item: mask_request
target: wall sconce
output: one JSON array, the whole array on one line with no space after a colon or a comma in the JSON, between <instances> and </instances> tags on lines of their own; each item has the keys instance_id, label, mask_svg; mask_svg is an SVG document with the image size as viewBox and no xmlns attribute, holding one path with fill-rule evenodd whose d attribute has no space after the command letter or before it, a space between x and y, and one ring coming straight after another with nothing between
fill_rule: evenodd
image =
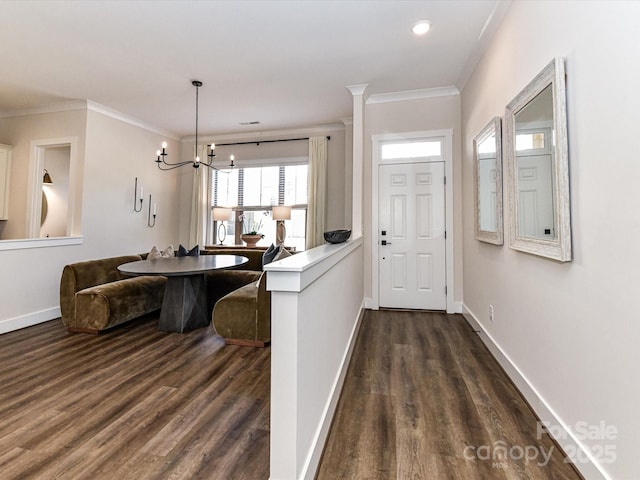
<instances>
[{"instance_id":1,"label":"wall sconce","mask_svg":"<svg viewBox=\"0 0 640 480\"><path fill-rule=\"evenodd\" d=\"M45 168L44 170L43 181L43 185L53 185L53 182L51 177L49 173Z\"/></svg>"},{"instance_id":2,"label":"wall sconce","mask_svg":"<svg viewBox=\"0 0 640 480\"><path fill-rule=\"evenodd\" d=\"M144 187L140 186L140 191L138 195L138 179L139 178L135 177L134 192L134 212L141 212L142 210L143 196L143 188ZM139 208L137 208L137 203L139 200L140 204Z\"/></svg>"},{"instance_id":3,"label":"wall sconce","mask_svg":"<svg viewBox=\"0 0 640 480\"><path fill-rule=\"evenodd\" d=\"M152 197L153 196L149 195L149 201L148 220L148 226L150 227L154 227L156 222L157 210L157 205L153 203L153 214L151 204ZM153 217L153 221L152 223L152 219ZM142 198L141 201L142 203Z\"/></svg>"},{"instance_id":4,"label":"wall sconce","mask_svg":"<svg viewBox=\"0 0 640 480\"><path fill-rule=\"evenodd\" d=\"M291 206L272 206L272 218L277 221L276 232L276 245L283 245L286 237L286 230L284 221L291 219Z\"/></svg>"},{"instance_id":5,"label":"wall sconce","mask_svg":"<svg viewBox=\"0 0 640 480\"><path fill-rule=\"evenodd\" d=\"M223 222L229 220L232 212L231 208L219 207L213 207L213 217L214 221L219 222L217 233L219 245L222 245L226 237L226 227Z\"/></svg>"}]
</instances>

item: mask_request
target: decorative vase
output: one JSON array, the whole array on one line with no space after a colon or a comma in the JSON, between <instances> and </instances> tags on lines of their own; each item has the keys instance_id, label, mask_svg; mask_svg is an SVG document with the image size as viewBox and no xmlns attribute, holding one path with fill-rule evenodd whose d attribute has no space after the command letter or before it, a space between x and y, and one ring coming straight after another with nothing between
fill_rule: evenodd
<instances>
[{"instance_id":1,"label":"decorative vase","mask_svg":"<svg viewBox=\"0 0 640 480\"><path fill-rule=\"evenodd\" d=\"M241 237L242 241L246 243L247 247L256 247L256 244L262 239L262 235L258 234L254 235L244 234Z\"/></svg>"}]
</instances>

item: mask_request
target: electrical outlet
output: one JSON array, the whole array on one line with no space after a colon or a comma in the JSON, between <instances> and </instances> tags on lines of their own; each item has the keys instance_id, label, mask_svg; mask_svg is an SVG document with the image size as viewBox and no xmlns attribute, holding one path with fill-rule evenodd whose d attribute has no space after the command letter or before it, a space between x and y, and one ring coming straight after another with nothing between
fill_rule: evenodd
<instances>
[{"instance_id":1,"label":"electrical outlet","mask_svg":"<svg viewBox=\"0 0 640 480\"><path fill-rule=\"evenodd\" d=\"M494 320L494 309L493 305L490 304L489 307L489 318L492 323Z\"/></svg>"}]
</instances>

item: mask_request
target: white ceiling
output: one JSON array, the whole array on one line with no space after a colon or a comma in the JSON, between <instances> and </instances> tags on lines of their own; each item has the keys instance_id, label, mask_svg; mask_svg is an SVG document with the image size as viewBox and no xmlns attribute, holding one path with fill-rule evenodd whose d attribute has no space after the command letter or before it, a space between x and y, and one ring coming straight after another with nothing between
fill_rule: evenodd
<instances>
[{"instance_id":1,"label":"white ceiling","mask_svg":"<svg viewBox=\"0 0 640 480\"><path fill-rule=\"evenodd\" d=\"M200 90L200 134L277 130L336 123L351 115L351 97L345 86L369 83L367 94L375 94L464 85L469 67L478 59L489 22L504 3L498 0L394 1L390 0L256 1L4 1L0 2L0 112L11 112L69 100L88 99L179 136L195 133L195 90L190 80L199 79L205 84ZM432 30L421 38L411 34L412 24L421 19L431 20ZM261 121L258 126L239 126L245 121Z\"/></svg>"}]
</instances>

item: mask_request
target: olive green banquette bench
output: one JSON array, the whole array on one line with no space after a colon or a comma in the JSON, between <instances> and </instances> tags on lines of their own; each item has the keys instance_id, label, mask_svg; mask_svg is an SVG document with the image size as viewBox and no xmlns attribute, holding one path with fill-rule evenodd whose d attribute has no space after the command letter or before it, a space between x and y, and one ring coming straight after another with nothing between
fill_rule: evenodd
<instances>
[{"instance_id":1,"label":"olive green banquette bench","mask_svg":"<svg viewBox=\"0 0 640 480\"><path fill-rule=\"evenodd\" d=\"M60 305L62 321L69 331L95 334L160 309L163 300L166 277L158 276L139 276L133 277L122 274L117 267L125 263L146 259L146 254L138 255L134 254L84 261L66 265L63 269L60 284ZM219 299L241 287L257 280L261 275L263 249L240 249L222 249L202 250L200 254L222 254L241 255L248 258L249 262L233 270L218 270L206 273L207 300L209 315Z\"/></svg>"},{"instance_id":2,"label":"olive green banquette bench","mask_svg":"<svg viewBox=\"0 0 640 480\"><path fill-rule=\"evenodd\" d=\"M219 249L208 249L210 253L227 253L237 255L243 255L249 258L249 263L240 267L254 270L253 280L247 275L245 284L231 289L223 296L217 296L212 312L212 326L217 333L224 338L226 344L257 347L264 347L270 343L271 327L271 294L266 289L266 273L262 271L264 259L265 249L242 249L238 250L225 248ZM216 295L223 293L221 289L216 289ZM284 251L286 255L291 254ZM220 274L224 272L214 272Z\"/></svg>"},{"instance_id":3,"label":"olive green banquette bench","mask_svg":"<svg viewBox=\"0 0 640 480\"><path fill-rule=\"evenodd\" d=\"M86 261L66 265L63 270L60 285L60 304L62 321L69 331L95 334L160 309L163 300L166 277L158 276L140 276L132 277L123 275L117 267L125 263L146 259L144 254L120 256ZM206 283L208 310L212 317L212 327L230 344L264 346L270 342L270 293L266 291L266 279L262 270L265 248L226 248L206 247L199 251L201 255L223 254L244 256L248 258L248 262L234 269L212 271L206 274Z\"/></svg>"},{"instance_id":4,"label":"olive green banquette bench","mask_svg":"<svg viewBox=\"0 0 640 480\"><path fill-rule=\"evenodd\" d=\"M263 255L266 248L226 248L206 247L200 254L222 254L241 255L247 257L249 261L239 268L243 269L233 271L234 277L225 275L231 271L215 271L210 273L207 282L207 295L211 308L212 327L217 334L224 338L226 344L264 347L270 340L270 296L265 303L265 298L261 297L263 303L259 323L257 319L258 313L258 290L256 286L263 275L262 269ZM270 294L264 290L265 296ZM266 284L266 280L261 283Z\"/></svg>"},{"instance_id":5,"label":"olive green banquette bench","mask_svg":"<svg viewBox=\"0 0 640 480\"><path fill-rule=\"evenodd\" d=\"M161 308L166 277L152 276L126 277L116 267L125 263L143 260L141 255L127 255L87 261L66 265L63 269L60 286L60 305L62 321L69 331L96 334L101 331L157 310Z\"/></svg>"},{"instance_id":6,"label":"olive green banquette bench","mask_svg":"<svg viewBox=\"0 0 640 480\"><path fill-rule=\"evenodd\" d=\"M222 270L214 270L206 274L207 303L209 314L213 311L215 304L223 297L243 286L258 280L262 273L262 256L265 250L264 248L231 248L227 247L223 248L206 246L204 249L200 250L200 255L214 255L218 254L235 255L243 256L247 258L248 262L235 268Z\"/></svg>"}]
</instances>

